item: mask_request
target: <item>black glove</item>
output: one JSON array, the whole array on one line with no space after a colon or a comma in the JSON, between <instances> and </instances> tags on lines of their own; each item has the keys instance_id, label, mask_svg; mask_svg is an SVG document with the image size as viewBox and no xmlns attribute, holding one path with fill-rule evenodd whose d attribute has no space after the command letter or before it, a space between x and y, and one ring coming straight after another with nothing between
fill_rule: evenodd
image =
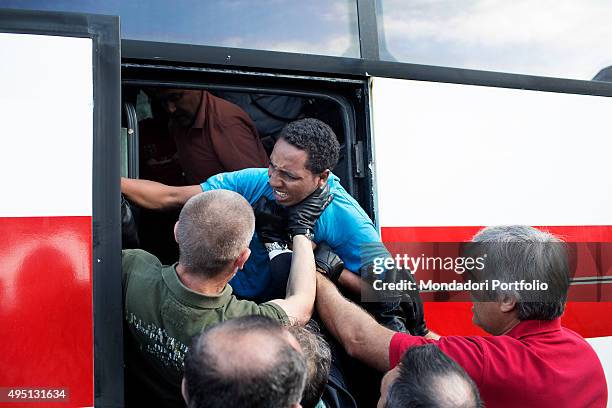
<instances>
[{"instance_id":1,"label":"black glove","mask_svg":"<svg viewBox=\"0 0 612 408\"><path fill-rule=\"evenodd\" d=\"M340 276L344 268L344 263L340 257L335 253L331 249L326 243L320 243L314 251L315 263L318 271L326 275L332 282L337 283Z\"/></svg>"},{"instance_id":2,"label":"black glove","mask_svg":"<svg viewBox=\"0 0 612 408\"><path fill-rule=\"evenodd\" d=\"M329 184L325 182L325 185L318 188L301 202L292 206L287 208L288 219L288 223L287 227L290 237L297 235L306 235L310 240L314 239L314 225L321 214L333 199L333 195L331 194Z\"/></svg>"},{"instance_id":3,"label":"black glove","mask_svg":"<svg viewBox=\"0 0 612 408\"><path fill-rule=\"evenodd\" d=\"M287 233L287 212L285 207L281 206L274 201L262 196L253 206L254 213L256 218L255 229L262 243L266 244L271 243L279 243L286 244L289 240Z\"/></svg>"},{"instance_id":4,"label":"black glove","mask_svg":"<svg viewBox=\"0 0 612 408\"><path fill-rule=\"evenodd\" d=\"M425 336L429 331L427 328L424 317L424 310L423 303L417 290L409 293L404 293L401 298L400 306L405 316L406 322L406 328L413 336Z\"/></svg>"}]
</instances>

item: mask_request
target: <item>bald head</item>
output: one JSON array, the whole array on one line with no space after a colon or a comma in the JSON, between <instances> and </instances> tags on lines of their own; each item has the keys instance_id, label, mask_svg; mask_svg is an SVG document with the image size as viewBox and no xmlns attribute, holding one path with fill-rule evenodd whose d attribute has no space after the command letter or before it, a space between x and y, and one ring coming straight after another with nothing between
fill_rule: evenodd
<instances>
[{"instance_id":1,"label":"bald head","mask_svg":"<svg viewBox=\"0 0 612 408\"><path fill-rule=\"evenodd\" d=\"M300 401L306 378L306 366L296 341L281 325L270 319L259 316L249 316L228 321L214 327L195 338L185 361L185 383L190 407L215 407L238 406L261 407L273 406L278 407L295 407Z\"/></svg>"},{"instance_id":2,"label":"bald head","mask_svg":"<svg viewBox=\"0 0 612 408\"><path fill-rule=\"evenodd\" d=\"M234 192L226 190L214 190L201 193L189 199L181 211L176 228L176 237L179 248L179 262L191 271L211 277L215 276L234 262L243 250L247 248L253 235L255 221L252 209L248 202L240 195Z\"/></svg>"},{"instance_id":3,"label":"bald head","mask_svg":"<svg viewBox=\"0 0 612 408\"><path fill-rule=\"evenodd\" d=\"M403 355L400 365L394 369L399 371L396 378L389 387L386 395L381 395L381 402L379 406L387 408L431 407L444 408L477 408L482 407L482 402L477 388L473 381L459 365L447 356L433 344L411 348Z\"/></svg>"},{"instance_id":4,"label":"bald head","mask_svg":"<svg viewBox=\"0 0 612 408\"><path fill-rule=\"evenodd\" d=\"M437 406L441 408L470 408L478 406L476 398L478 394L474 389L474 384L463 376L454 371L452 371L447 374L443 374L432 378L431 388L430 390L438 404Z\"/></svg>"},{"instance_id":5,"label":"bald head","mask_svg":"<svg viewBox=\"0 0 612 408\"><path fill-rule=\"evenodd\" d=\"M230 327L212 330L199 345L206 352L210 354L211 362L220 375L228 379L239 380L259 376L274 369L279 362L279 351L291 348L298 352L292 344L288 341L289 335L282 332L276 333L256 328L245 331ZM244 352L251 349L257 352Z\"/></svg>"}]
</instances>

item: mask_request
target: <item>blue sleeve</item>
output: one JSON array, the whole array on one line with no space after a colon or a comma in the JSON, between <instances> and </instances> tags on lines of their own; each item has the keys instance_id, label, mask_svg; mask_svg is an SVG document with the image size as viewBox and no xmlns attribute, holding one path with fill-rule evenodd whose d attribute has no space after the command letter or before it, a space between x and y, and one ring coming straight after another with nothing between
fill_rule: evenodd
<instances>
[{"instance_id":1,"label":"blue sleeve","mask_svg":"<svg viewBox=\"0 0 612 408\"><path fill-rule=\"evenodd\" d=\"M268 183L267 169L257 168L251 168L232 172L221 173L210 177L208 180L201 184L202 190L206 191L218 189L224 189L234 191L242 195L252 206L263 194L272 198L272 193Z\"/></svg>"},{"instance_id":2,"label":"blue sleeve","mask_svg":"<svg viewBox=\"0 0 612 408\"><path fill-rule=\"evenodd\" d=\"M345 264L345 268L359 275L361 267L372 263L376 257L388 257L388 252L382 243L379 235L370 219L351 196L344 192L340 192L324 212L315 226L315 242L324 241L338 254Z\"/></svg>"}]
</instances>

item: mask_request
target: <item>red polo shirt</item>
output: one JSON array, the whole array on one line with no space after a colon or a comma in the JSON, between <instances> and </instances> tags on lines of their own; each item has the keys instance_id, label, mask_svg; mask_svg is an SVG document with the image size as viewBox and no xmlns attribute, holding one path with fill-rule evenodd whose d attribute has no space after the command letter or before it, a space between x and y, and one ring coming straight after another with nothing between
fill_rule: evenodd
<instances>
[{"instance_id":1,"label":"red polo shirt","mask_svg":"<svg viewBox=\"0 0 612 408\"><path fill-rule=\"evenodd\" d=\"M431 343L435 344L446 354L462 366L475 382L487 407L605 407L607 402L607 386L602 366L596 354L589 344L578 334L561 326L560 319L550 321L524 320L505 335L485 337L473 336L445 336L436 341L401 333L394 334L390 344L389 356L392 368L398 364L404 351L411 347Z\"/></svg>"}]
</instances>

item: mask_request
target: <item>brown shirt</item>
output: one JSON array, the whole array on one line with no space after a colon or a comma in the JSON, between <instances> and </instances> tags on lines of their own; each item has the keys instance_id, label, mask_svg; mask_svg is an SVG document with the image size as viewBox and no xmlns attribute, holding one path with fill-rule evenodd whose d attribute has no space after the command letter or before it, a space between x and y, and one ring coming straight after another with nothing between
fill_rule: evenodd
<instances>
[{"instance_id":1,"label":"brown shirt","mask_svg":"<svg viewBox=\"0 0 612 408\"><path fill-rule=\"evenodd\" d=\"M213 175L223 172L255 167L267 167L270 161L260 141L255 125L248 115L239 107L206 91L202 91L202 101L193 125L189 130L174 124L170 124L170 131L176 143L179 160L184 171L188 184L199 184Z\"/></svg>"}]
</instances>

